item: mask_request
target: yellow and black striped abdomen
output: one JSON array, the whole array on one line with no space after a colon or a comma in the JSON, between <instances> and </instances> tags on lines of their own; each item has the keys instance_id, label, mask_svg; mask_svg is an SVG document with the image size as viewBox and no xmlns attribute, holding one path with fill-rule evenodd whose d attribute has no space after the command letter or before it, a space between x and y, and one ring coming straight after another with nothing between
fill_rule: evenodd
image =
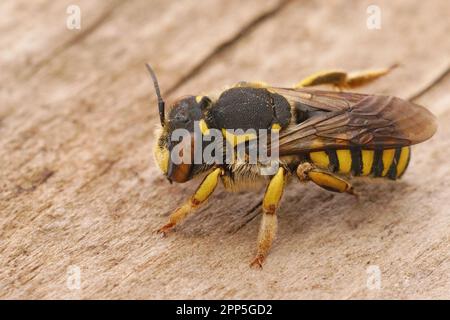
<instances>
[{"instance_id":1,"label":"yellow and black striped abdomen","mask_svg":"<svg viewBox=\"0 0 450 320\"><path fill-rule=\"evenodd\" d=\"M311 152L309 155L311 162L320 168L347 175L360 176L387 177L394 180L401 177L405 171L408 165L410 157L410 146L387 149L382 149L368 150L357 147L348 149L332 149L321 151Z\"/></svg>"}]
</instances>

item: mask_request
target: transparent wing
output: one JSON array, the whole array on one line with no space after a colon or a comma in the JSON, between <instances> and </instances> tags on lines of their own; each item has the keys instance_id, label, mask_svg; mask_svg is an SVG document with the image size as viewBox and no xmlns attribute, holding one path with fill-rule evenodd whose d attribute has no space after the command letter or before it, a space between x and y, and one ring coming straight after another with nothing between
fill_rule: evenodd
<instances>
[{"instance_id":1,"label":"transparent wing","mask_svg":"<svg viewBox=\"0 0 450 320\"><path fill-rule=\"evenodd\" d=\"M317 91L309 89L298 89L270 88L275 92L281 94L291 101L299 103L322 112L297 125L288 128L280 134L279 147L280 155L293 154L328 148L338 148L354 146L360 146L370 149L380 147L386 148L412 145L428 139L435 133L437 126L435 117L425 108L416 104L394 97L341 92Z\"/></svg>"}]
</instances>

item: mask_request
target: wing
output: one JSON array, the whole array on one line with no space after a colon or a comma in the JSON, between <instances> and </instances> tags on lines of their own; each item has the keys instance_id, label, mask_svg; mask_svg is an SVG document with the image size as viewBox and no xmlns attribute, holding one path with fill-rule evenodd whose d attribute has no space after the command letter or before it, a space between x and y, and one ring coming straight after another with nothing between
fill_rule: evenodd
<instances>
[{"instance_id":1,"label":"wing","mask_svg":"<svg viewBox=\"0 0 450 320\"><path fill-rule=\"evenodd\" d=\"M297 125L288 128L280 134L279 145L279 154L284 155L301 153L307 151L322 150L326 148L345 148L357 146L371 149L379 147L384 148L406 146L418 143L428 139L434 134L437 128L436 120L432 113L423 107L413 103L395 97L342 92L317 91L309 89L298 89L270 88L275 92L280 94L292 102L316 112L309 118Z\"/></svg>"}]
</instances>

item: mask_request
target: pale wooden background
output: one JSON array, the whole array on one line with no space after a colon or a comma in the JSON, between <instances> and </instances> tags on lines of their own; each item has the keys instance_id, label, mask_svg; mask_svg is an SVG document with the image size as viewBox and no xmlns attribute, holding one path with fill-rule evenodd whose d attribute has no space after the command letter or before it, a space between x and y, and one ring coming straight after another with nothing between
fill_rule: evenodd
<instances>
[{"instance_id":1,"label":"pale wooden background","mask_svg":"<svg viewBox=\"0 0 450 320\"><path fill-rule=\"evenodd\" d=\"M0 6L0 298L330 298L450 298L449 252L450 216L450 139L450 40L449 4L448 0L419 1L287 1L193 0L75 1L1 1ZM168 101L184 94L209 92L241 80L262 80L278 85L291 85L307 74L325 68L356 69L387 66L399 61L403 67L363 91L391 94L406 98L418 95L417 101L432 110L439 119L440 130L430 141L415 147L410 169L401 182L358 183L360 202L349 196L332 194L311 185L292 184L285 194L280 216L279 236L262 272L247 267L253 255L259 222L258 209L251 210L261 199L261 194L226 194L221 187L204 209L164 240L151 232L166 221L167 215L195 189L197 182L170 186L158 171L152 159L153 130L158 124L154 93L143 63L150 62L156 70ZM381 30L367 30L367 5L377 3L383 12ZM81 30L66 29L67 5L78 4L82 12ZM380 290L367 290L367 266L380 266L382 283ZM69 266L77 266L81 272L81 290L70 290L66 285Z\"/></svg>"}]
</instances>

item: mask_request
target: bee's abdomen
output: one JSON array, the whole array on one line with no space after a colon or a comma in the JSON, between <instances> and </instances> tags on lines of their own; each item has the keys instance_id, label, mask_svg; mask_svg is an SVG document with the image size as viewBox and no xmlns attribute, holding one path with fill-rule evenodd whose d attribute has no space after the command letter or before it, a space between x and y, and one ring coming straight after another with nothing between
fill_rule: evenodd
<instances>
[{"instance_id":1,"label":"bee's abdomen","mask_svg":"<svg viewBox=\"0 0 450 320\"><path fill-rule=\"evenodd\" d=\"M394 180L401 177L405 171L408 165L410 157L410 146L387 149L382 149L368 150L357 147L346 149L330 149L323 151L318 151L309 153L309 157L312 163L320 168L347 175L360 176L386 177Z\"/></svg>"}]
</instances>

